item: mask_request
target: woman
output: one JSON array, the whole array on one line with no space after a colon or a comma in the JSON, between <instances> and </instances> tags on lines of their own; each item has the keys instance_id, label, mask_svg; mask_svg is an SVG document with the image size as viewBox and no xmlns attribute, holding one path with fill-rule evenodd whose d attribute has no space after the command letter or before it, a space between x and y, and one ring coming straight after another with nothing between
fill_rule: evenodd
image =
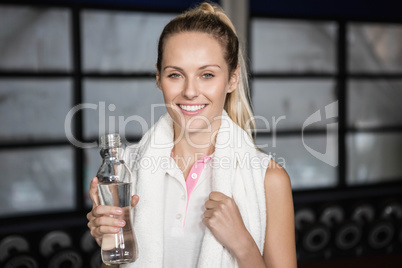
<instances>
[{"instance_id":1,"label":"woman","mask_svg":"<svg viewBox=\"0 0 402 268\"><path fill-rule=\"evenodd\" d=\"M164 29L158 42L157 83L163 94L168 113L159 120L144 136L139 145L127 148L125 157L134 173L134 191L138 194L133 196L132 202L135 207L135 219L134 226L139 246L139 257L137 261L124 267L296 267L293 206L290 180L285 170L268 156L255 149L250 130L255 127L248 101L247 75L238 40L232 23L219 7L204 2L198 8L188 11L174 19ZM97 179L94 178L89 189L94 208L88 213L89 227L99 246L103 234L116 233L125 223L109 215L119 216L122 212L119 208L98 205L97 190ZM150 159L156 166L144 168L141 164L142 159ZM167 159L168 165L163 165L161 159Z\"/></svg>"}]
</instances>

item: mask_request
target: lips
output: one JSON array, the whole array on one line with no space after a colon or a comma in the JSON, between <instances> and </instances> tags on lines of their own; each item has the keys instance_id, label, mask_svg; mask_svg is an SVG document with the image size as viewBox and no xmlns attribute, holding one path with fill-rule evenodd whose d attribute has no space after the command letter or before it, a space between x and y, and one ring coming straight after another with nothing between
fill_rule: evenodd
<instances>
[{"instance_id":1,"label":"lips","mask_svg":"<svg viewBox=\"0 0 402 268\"><path fill-rule=\"evenodd\" d=\"M179 104L179 107L183 110L189 112L194 112L198 111L202 109L206 106L205 104L201 105L185 105Z\"/></svg>"}]
</instances>

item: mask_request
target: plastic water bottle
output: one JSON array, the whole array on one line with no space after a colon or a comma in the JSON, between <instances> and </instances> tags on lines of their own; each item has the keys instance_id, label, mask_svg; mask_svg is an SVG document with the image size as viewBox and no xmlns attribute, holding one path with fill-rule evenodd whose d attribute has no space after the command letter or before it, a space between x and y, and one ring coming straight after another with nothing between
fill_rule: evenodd
<instances>
[{"instance_id":1,"label":"plastic water bottle","mask_svg":"<svg viewBox=\"0 0 402 268\"><path fill-rule=\"evenodd\" d=\"M123 149L121 145L119 134L109 134L101 137L101 149L100 153L103 159L102 164L97 172L97 176L99 181L98 188L98 192L101 205L116 206L122 208L123 212L121 217L126 223L117 234L105 234L102 239L101 251L102 261L108 265L113 265L134 262L138 256L138 250L136 238L132 228L131 189L131 172L121 157L123 153Z\"/></svg>"}]
</instances>

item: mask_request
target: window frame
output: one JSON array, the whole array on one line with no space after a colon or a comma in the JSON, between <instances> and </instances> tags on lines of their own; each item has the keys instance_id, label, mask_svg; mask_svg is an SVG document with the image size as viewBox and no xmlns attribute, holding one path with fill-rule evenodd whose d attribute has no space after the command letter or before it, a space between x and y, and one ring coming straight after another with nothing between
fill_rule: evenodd
<instances>
[{"instance_id":1,"label":"window frame","mask_svg":"<svg viewBox=\"0 0 402 268\"><path fill-rule=\"evenodd\" d=\"M402 192L402 178L397 181L386 182L362 185L348 185L346 179L348 170L347 139L348 135L356 133L378 133L397 132L402 134L402 124L397 126L360 129L349 127L347 122L348 114L347 103L348 105L348 81L355 79L375 80L378 79L398 80L402 79L402 72L394 72L390 73L382 72L350 72L348 69L348 25L355 23L369 24L378 23L402 25L402 21L394 20L384 20L372 19L374 20L330 17L304 16L293 16L279 15L273 12L256 13L250 10L248 26L248 40L251 41L251 20L255 18L262 19L271 19L307 21L318 21L333 22L337 24L336 41L336 65L334 73L315 73L307 72L303 73L285 72L256 72L250 71L250 84L251 96L253 93L253 81L256 79L312 79L334 79L337 88L338 98L338 150L337 185L333 187L293 190L293 195L294 203L299 205L315 202L328 202L350 198L362 198L386 195L400 195ZM300 136L300 130L292 130L280 131L275 132L276 137L295 136ZM326 134L326 130L322 129L308 130L303 133L309 136ZM271 137L273 133L257 133L257 137ZM250 44L247 57L251 59Z\"/></svg>"}]
</instances>

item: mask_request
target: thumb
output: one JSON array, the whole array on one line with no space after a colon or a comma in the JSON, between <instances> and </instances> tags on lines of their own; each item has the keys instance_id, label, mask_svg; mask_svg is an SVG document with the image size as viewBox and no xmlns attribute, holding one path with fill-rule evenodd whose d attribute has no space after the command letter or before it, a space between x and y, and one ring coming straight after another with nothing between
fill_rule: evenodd
<instances>
[{"instance_id":1,"label":"thumb","mask_svg":"<svg viewBox=\"0 0 402 268\"><path fill-rule=\"evenodd\" d=\"M133 208L138 204L139 200L139 196L137 195L133 195L131 201L131 205Z\"/></svg>"},{"instance_id":2,"label":"thumb","mask_svg":"<svg viewBox=\"0 0 402 268\"><path fill-rule=\"evenodd\" d=\"M98 193L98 178L96 177L94 177L91 182L89 191L89 195L93 205L93 208L99 205L100 203Z\"/></svg>"}]
</instances>

